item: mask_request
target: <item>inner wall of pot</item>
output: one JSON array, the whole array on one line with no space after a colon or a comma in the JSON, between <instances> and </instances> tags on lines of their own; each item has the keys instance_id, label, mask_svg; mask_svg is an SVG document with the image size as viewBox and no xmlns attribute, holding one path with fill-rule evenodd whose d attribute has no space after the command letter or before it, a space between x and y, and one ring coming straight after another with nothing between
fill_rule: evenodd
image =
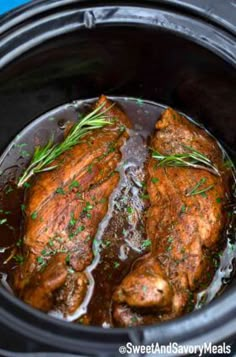
<instances>
[{"instance_id":1,"label":"inner wall of pot","mask_svg":"<svg viewBox=\"0 0 236 357\"><path fill-rule=\"evenodd\" d=\"M230 149L234 149L235 139L235 124L234 117L236 110L236 104L232 94L235 88L236 77L232 66L208 50L184 38L177 36L173 33L152 28L138 27L113 26L77 31L46 42L22 56L3 69L0 81L0 104L2 116L0 135L1 150L21 128L34 118L56 106L78 99L95 97L101 94L139 97L168 105L182 111L203 124Z\"/></svg>"}]
</instances>

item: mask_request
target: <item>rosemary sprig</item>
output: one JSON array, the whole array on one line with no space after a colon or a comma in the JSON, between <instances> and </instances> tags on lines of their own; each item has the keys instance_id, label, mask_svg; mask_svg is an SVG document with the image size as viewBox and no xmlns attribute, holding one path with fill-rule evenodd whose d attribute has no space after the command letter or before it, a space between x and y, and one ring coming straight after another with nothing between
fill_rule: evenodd
<instances>
[{"instance_id":1,"label":"rosemary sprig","mask_svg":"<svg viewBox=\"0 0 236 357\"><path fill-rule=\"evenodd\" d=\"M152 156L154 158L158 160L159 161L157 165L157 167L162 167L166 166L171 167L190 167L194 168L207 170L215 175L220 176L220 173L216 166L214 166L214 165L208 157L196 150L191 147L183 145L185 148L189 150L189 152L180 154L165 155L161 154L157 151L153 151Z\"/></svg>"},{"instance_id":2,"label":"rosemary sprig","mask_svg":"<svg viewBox=\"0 0 236 357\"><path fill-rule=\"evenodd\" d=\"M214 187L214 185L210 185L210 186L199 189L206 181L206 178L202 178L193 188L193 189L186 194L186 196L192 196L200 194L202 194L208 191Z\"/></svg>"},{"instance_id":3,"label":"rosemary sprig","mask_svg":"<svg viewBox=\"0 0 236 357\"><path fill-rule=\"evenodd\" d=\"M80 139L90 131L101 128L111 123L112 122L105 120L109 118L106 113L113 105L106 109L102 111L101 110L105 104L105 103L98 107L73 126L63 142L54 145L52 138L44 147L37 146L34 153L30 163L26 169L23 174L19 179L17 186L21 187L34 175L38 173L54 170L57 166L57 165L50 166L53 161L66 151L70 149L78 143Z\"/></svg>"}]
</instances>

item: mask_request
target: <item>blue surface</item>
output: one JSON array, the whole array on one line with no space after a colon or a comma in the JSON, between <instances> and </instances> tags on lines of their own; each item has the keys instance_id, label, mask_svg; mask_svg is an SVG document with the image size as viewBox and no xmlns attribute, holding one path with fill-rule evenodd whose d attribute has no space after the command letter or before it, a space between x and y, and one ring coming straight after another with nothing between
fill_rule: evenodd
<instances>
[{"instance_id":1,"label":"blue surface","mask_svg":"<svg viewBox=\"0 0 236 357\"><path fill-rule=\"evenodd\" d=\"M0 15L15 8L19 6L27 3L31 1L32 0L0 0Z\"/></svg>"}]
</instances>

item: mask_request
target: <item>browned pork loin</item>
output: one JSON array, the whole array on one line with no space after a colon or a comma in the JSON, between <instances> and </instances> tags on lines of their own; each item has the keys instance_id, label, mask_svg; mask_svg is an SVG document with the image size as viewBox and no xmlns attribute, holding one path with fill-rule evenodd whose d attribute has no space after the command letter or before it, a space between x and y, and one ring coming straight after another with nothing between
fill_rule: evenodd
<instances>
[{"instance_id":1,"label":"browned pork loin","mask_svg":"<svg viewBox=\"0 0 236 357\"><path fill-rule=\"evenodd\" d=\"M84 270L91 262L93 258L92 243L100 223L106 214L108 207L108 201L109 197L119 181L119 174L115 171L121 158L120 148L124 143L128 136L126 128L130 127L129 118L116 106L111 107L111 102L103 95L96 104L97 107L104 104L101 110L108 109L106 114L112 124L87 134L78 145L63 154L53 163L59 165L54 170L37 175L28 190L25 205L25 231L23 241L24 262L15 275L14 284L17 294L27 303L41 310L46 311L56 308L66 314L71 314L79 307L85 296L87 290L88 278Z\"/></svg>"},{"instance_id":2,"label":"browned pork loin","mask_svg":"<svg viewBox=\"0 0 236 357\"><path fill-rule=\"evenodd\" d=\"M158 160L150 158L147 164L148 177L147 188L150 200L150 206L147 212L146 227L147 234L152 243L151 253L138 260L130 272L116 289L113 296L113 315L115 324L121 326L127 326L143 324L166 320L177 317L184 313L193 294L201 289L201 284L212 268L211 255L219 242L220 237L225 221L225 214L223 206L227 191L227 186L224 173L222 153L215 140L202 129L195 125L169 107L162 115L156 126L156 130L151 142L151 148L164 155L188 153L191 147L208 157L221 174L218 176L204 169L187 167L166 167L158 166Z\"/></svg>"}]
</instances>

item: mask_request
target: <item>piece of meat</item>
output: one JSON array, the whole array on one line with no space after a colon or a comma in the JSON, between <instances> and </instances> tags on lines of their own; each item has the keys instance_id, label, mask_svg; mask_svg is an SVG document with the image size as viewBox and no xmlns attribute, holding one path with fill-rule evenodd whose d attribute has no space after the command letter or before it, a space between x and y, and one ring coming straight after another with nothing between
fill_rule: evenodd
<instances>
[{"instance_id":1,"label":"piece of meat","mask_svg":"<svg viewBox=\"0 0 236 357\"><path fill-rule=\"evenodd\" d=\"M147 184L147 189L150 201L150 206L147 212L146 225L147 235L152 243L151 253L141 259L141 263L135 266L116 289L113 296L114 304L113 313L115 324L121 326L129 326L132 321L132 314L135 318L135 325L152 321L146 317L153 311L157 321L167 320L183 314L193 294L201 289L201 284L212 269L211 253L215 250L225 223L225 213L223 207L227 194L227 182L223 167L222 153L216 141L202 129L189 121L181 115L169 108L162 115L156 126L156 130L151 142L151 148L164 155L177 154L188 152L190 147L200 152L209 158L221 173L220 177L204 169L185 167L160 167L156 159L150 158L147 164L148 177ZM206 192L195 194L190 194L199 183L201 183L197 192L204 188L211 187Z\"/></svg>"},{"instance_id":2,"label":"piece of meat","mask_svg":"<svg viewBox=\"0 0 236 357\"><path fill-rule=\"evenodd\" d=\"M14 286L17 293L25 302L44 311L48 311L55 307L65 314L71 314L79 307L85 296L88 285L88 280L85 269L93 260L93 243L99 224L107 213L109 197L119 182L119 174L115 171L121 158L120 149L128 137L127 128L131 127L129 120L120 109L104 96L101 96L95 107L103 106L101 110L107 109L106 115L111 124L87 134L78 144L55 160L51 165L58 165L54 170L37 175L28 190L25 202L25 227L23 245L24 262L14 276Z\"/></svg>"},{"instance_id":3,"label":"piece of meat","mask_svg":"<svg viewBox=\"0 0 236 357\"><path fill-rule=\"evenodd\" d=\"M142 308L140 309L152 308L154 311L157 306L159 311L160 310L164 311L169 309L173 296L172 288L158 262L154 257L150 257L150 259L144 261L140 260L133 270L132 273L127 275L122 282L122 286L125 286L125 289L118 289L114 294L113 298L117 301L127 303L131 307Z\"/></svg>"}]
</instances>

